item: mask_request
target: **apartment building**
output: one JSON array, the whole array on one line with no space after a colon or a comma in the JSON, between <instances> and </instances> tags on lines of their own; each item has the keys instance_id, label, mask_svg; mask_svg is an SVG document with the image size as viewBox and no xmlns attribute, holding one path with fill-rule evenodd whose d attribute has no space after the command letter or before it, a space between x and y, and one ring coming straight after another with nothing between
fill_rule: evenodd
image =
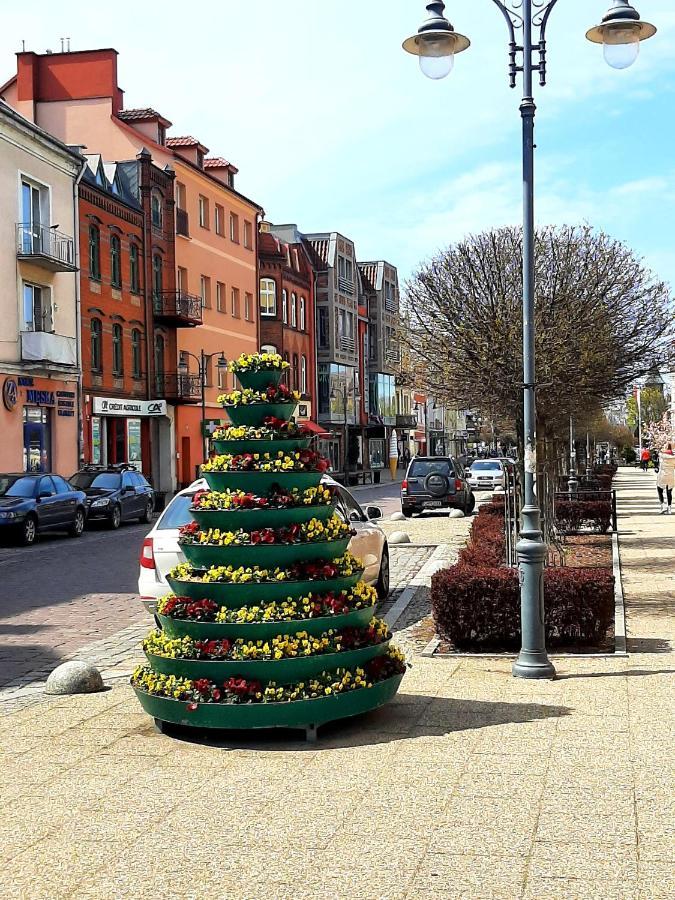
<instances>
[{"instance_id":1,"label":"apartment building","mask_svg":"<svg viewBox=\"0 0 675 900\"><path fill-rule=\"evenodd\" d=\"M177 338L181 372L198 377L203 364L207 420L222 418L222 411L215 402L218 394L233 383L217 366L218 357L233 358L244 352L254 352L259 345L257 246L258 224L263 208L236 190L237 167L220 156L209 156L208 147L195 136L170 136L171 121L151 107L124 109L124 95L117 81L117 53L113 48L67 53L37 54L30 52L17 54L17 73L0 90L0 96L29 119L68 143L84 145L89 153L98 153L108 160L129 160L146 148L157 167L175 171L176 265L176 290L182 304L191 304L197 297L202 309L202 327L180 329ZM181 404L176 406L175 431L178 484L187 484L193 479L203 455L201 405Z\"/></svg>"},{"instance_id":2,"label":"apartment building","mask_svg":"<svg viewBox=\"0 0 675 900\"><path fill-rule=\"evenodd\" d=\"M302 400L298 407L298 419L307 422L309 428L314 428L312 417L316 409L316 355L314 289L314 273L309 255L301 239L289 244L272 234L270 224L264 221L260 226L258 246L260 319L260 342L262 350L281 354L289 364L286 377L288 385L302 394Z\"/></svg>"},{"instance_id":3,"label":"apartment building","mask_svg":"<svg viewBox=\"0 0 675 900\"><path fill-rule=\"evenodd\" d=\"M154 166L148 151L142 151L134 160L106 163L99 154L87 155L88 164L79 190L84 461L97 464L132 463L142 470L157 490L165 492L175 489L173 458L176 405L200 401L199 381L177 374L177 330L201 324L201 306L177 295L175 277L174 174Z\"/></svg>"},{"instance_id":4,"label":"apartment building","mask_svg":"<svg viewBox=\"0 0 675 900\"><path fill-rule=\"evenodd\" d=\"M83 157L0 101L0 244L0 387L3 393L0 408L0 472L53 471L67 477L78 469L78 434L79 385L78 260L75 237L77 233L77 183L85 168Z\"/></svg>"}]
</instances>

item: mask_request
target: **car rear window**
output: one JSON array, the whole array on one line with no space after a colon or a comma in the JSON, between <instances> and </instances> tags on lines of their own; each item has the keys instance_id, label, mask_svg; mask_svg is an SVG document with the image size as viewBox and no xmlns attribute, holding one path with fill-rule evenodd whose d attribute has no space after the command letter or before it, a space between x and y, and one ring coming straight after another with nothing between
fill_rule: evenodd
<instances>
[{"instance_id":1,"label":"car rear window","mask_svg":"<svg viewBox=\"0 0 675 900\"><path fill-rule=\"evenodd\" d=\"M97 473L91 472L79 472L70 479L71 484L79 490L93 489L110 490L117 490L120 486L121 478L120 474L112 472L101 472Z\"/></svg>"},{"instance_id":2,"label":"car rear window","mask_svg":"<svg viewBox=\"0 0 675 900\"><path fill-rule=\"evenodd\" d=\"M181 494L177 496L171 501L156 525L156 530L168 530L177 529L189 523L193 519L188 509L190 509L194 495Z\"/></svg>"},{"instance_id":3,"label":"car rear window","mask_svg":"<svg viewBox=\"0 0 675 900\"><path fill-rule=\"evenodd\" d=\"M430 474L435 473L441 474L449 477L454 476L454 471L450 460L438 459L440 460L416 460L412 462L408 477L424 478Z\"/></svg>"},{"instance_id":4,"label":"car rear window","mask_svg":"<svg viewBox=\"0 0 675 900\"><path fill-rule=\"evenodd\" d=\"M496 460L489 461L477 461L472 464L471 469L474 471L478 471L501 470L502 467L500 462Z\"/></svg>"}]
</instances>

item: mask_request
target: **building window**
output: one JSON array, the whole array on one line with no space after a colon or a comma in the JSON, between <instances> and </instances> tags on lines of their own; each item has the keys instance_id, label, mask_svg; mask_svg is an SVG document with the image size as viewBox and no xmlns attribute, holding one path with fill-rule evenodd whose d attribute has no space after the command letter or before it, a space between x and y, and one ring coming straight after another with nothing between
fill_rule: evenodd
<instances>
[{"instance_id":1,"label":"building window","mask_svg":"<svg viewBox=\"0 0 675 900\"><path fill-rule=\"evenodd\" d=\"M214 214L214 223L216 234L220 235L224 235L224 209L222 205L216 204Z\"/></svg>"},{"instance_id":2,"label":"building window","mask_svg":"<svg viewBox=\"0 0 675 900\"><path fill-rule=\"evenodd\" d=\"M277 353L277 349L275 345L267 344L261 346L261 353L275 354Z\"/></svg>"},{"instance_id":3,"label":"building window","mask_svg":"<svg viewBox=\"0 0 675 900\"><path fill-rule=\"evenodd\" d=\"M151 196L151 219L152 227L156 229L161 229L162 225L162 197L158 190L153 190Z\"/></svg>"},{"instance_id":4,"label":"building window","mask_svg":"<svg viewBox=\"0 0 675 900\"><path fill-rule=\"evenodd\" d=\"M91 345L91 367L92 371L101 373L102 369L102 325L101 320L97 318L93 318L90 323Z\"/></svg>"},{"instance_id":5,"label":"building window","mask_svg":"<svg viewBox=\"0 0 675 900\"><path fill-rule=\"evenodd\" d=\"M303 394L307 394L307 360L305 355L302 355L301 359L300 378L300 390Z\"/></svg>"},{"instance_id":6,"label":"building window","mask_svg":"<svg viewBox=\"0 0 675 900\"><path fill-rule=\"evenodd\" d=\"M140 378L142 373L141 354L141 333L139 329L135 328L131 330L131 345L132 367L132 376L135 378Z\"/></svg>"},{"instance_id":7,"label":"building window","mask_svg":"<svg viewBox=\"0 0 675 900\"><path fill-rule=\"evenodd\" d=\"M197 160L197 164L200 169L203 169L204 165L204 153L202 150L198 149L196 155Z\"/></svg>"},{"instance_id":8,"label":"building window","mask_svg":"<svg viewBox=\"0 0 675 900\"><path fill-rule=\"evenodd\" d=\"M155 254L152 261L153 277L153 293L154 297L160 297L162 293L163 287L162 259L160 255Z\"/></svg>"},{"instance_id":9,"label":"building window","mask_svg":"<svg viewBox=\"0 0 675 900\"><path fill-rule=\"evenodd\" d=\"M200 278L200 295L202 308L211 308L211 281L209 277L201 275Z\"/></svg>"},{"instance_id":10,"label":"building window","mask_svg":"<svg viewBox=\"0 0 675 900\"><path fill-rule=\"evenodd\" d=\"M293 292L291 295L290 321L291 327L295 328L297 325L297 295Z\"/></svg>"},{"instance_id":11,"label":"building window","mask_svg":"<svg viewBox=\"0 0 675 900\"><path fill-rule=\"evenodd\" d=\"M262 316L276 316L276 284L274 280L269 278L262 278L260 281L260 311Z\"/></svg>"},{"instance_id":12,"label":"building window","mask_svg":"<svg viewBox=\"0 0 675 900\"><path fill-rule=\"evenodd\" d=\"M283 323L286 324L288 323L288 297L287 292L284 288L282 291L282 313Z\"/></svg>"},{"instance_id":13,"label":"building window","mask_svg":"<svg viewBox=\"0 0 675 900\"><path fill-rule=\"evenodd\" d=\"M155 335L154 356L155 371L156 375L162 377L164 373L164 356L165 344L163 336L160 334ZM163 386L158 385L158 392L161 392Z\"/></svg>"},{"instance_id":14,"label":"building window","mask_svg":"<svg viewBox=\"0 0 675 900\"><path fill-rule=\"evenodd\" d=\"M112 327L112 366L113 374L118 375L122 375L123 371L123 357L122 334L122 326L116 322Z\"/></svg>"},{"instance_id":15,"label":"building window","mask_svg":"<svg viewBox=\"0 0 675 900\"><path fill-rule=\"evenodd\" d=\"M294 353L293 358L292 368L293 374L293 389L296 390L298 389L299 379L299 362L298 355Z\"/></svg>"},{"instance_id":16,"label":"building window","mask_svg":"<svg viewBox=\"0 0 675 900\"><path fill-rule=\"evenodd\" d=\"M299 327L301 331L305 331L306 327L306 301L304 296L301 296L299 303Z\"/></svg>"},{"instance_id":17,"label":"building window","mask_svg":"<svg viewBox=\"0 0 675 900\"><path fill-rule=\"evenodd\" d=\"M41 332L53 332L54 328L50 292L48 288L24 282L23 287L24 315L24 325L26 331Z\"/></svg>"},{"instance_id":18,"label":"building window","mask_svg":"<svg viewBox=\"0 0 675 900\"><path fill-rule=\"evenodd\" d=\"M287 351L283 353L283 360L289 365L284 369L282 379L287 386L290 386L290 358L289 354Z\"/></svg>"},{"instance_id":19,"label":"building window","mask_svg":"<svg viewBox=\"0 0 675 900\"><path fill-rule=\"evenodd\" d=\"M253 233L252 224L249 220L244 220L244 247L247 249L253 249Z\"/></svg>"},{"instance_id":20,"label":"building window","mask_svg":"<svg viewBox=\"0 0 675 900\"><path fill-rule=\"evenodd\" d=\"M177 267L177 287L179 296L184 297L188 292L188 270L182 267Z\"/></svg>"},{"instance_id":21,"label":"building window","mask_svg":"<svg viewBox=\"0 0 675 900\"><path fill-rule=\"evenodd\" d=\"M216 309L220 312L225 312L225 285L220 282L216 282Z\"/></svg>"},{"instance_id":22,"label":"building window","mask_svg":"<svg viewBox=\"0 0 675 900\"><path fill-rule=\"evenodd\" d=\"M97 225L89 225L89 277L94 280L101 280L100 242L100 231Z\"/></svg>"},{"instance_id":23,"label":"building window","mask_svg":"<svg viewBox=\"0 0 675 900\"><path fill-rule=\"evenodd\" d=\"M121 244L118 235L112 235L110 239L111 278L111 286L117 288L121 288L122 284L121 265Z\"/></svg>"},{"instance_id":24,"label":"building window","mask_svg":"<svg viewBox=\"0 0 675 900\"><path fill-rule=\"evenodd\" d=\"M252 315L251 317L253 297L251 293L245 291L244 306L244 317L246 321L251 321Z\"/></svg>"},{"instance_id":25,"label":"building window","mask_svg":"<svg viewBox=\"0 0 675 900\"><path fill-rule=\"evenodd\" d=\"M231 241L235 243L239 243L239 216L231 212L230 217L230 237Z\"/></svg>"},{"instance_id":26,"label":"building window","mask_svg":"<svg viewBox=\"0 0 675 900\"><path fill-rule=\"evenodd\" d=\"M163 146L165 145L166 137L166 128L163 124L158 124L158 143Z\"/></svg>"},{"instance_id":27,"label":"building window","mask_svg":"<svg viewBox=\"0 0 675 900\"><path fill-rule=\"evenodd\" d=\"M132 293L140 293L140 287L139 254L139 250L137 245L132 243L130 246L130 254L129 258L130 262L130 289Z\"/></svg>"},{"instance_id":28,"label":"building window","mask_svg":"<svg viewBox=\"0 0 675 900\"><path fill-rule=\"evenodd\" d=\"M329 314L328 307L318 307L317 313L318 315L318 346L325 349L329 347Z\"/></svg>"},{"instance_id":29,"label":"building window","mask_svg":"<svg viewBox=\"0 0 675 900\"><path fill-rule=\"evenodd\" d=\"M233 287L231 290L231 313L233 317L240 318L240 293L239 289Z\"/></svg>"},{"instance_id":30,"label":"building window","mask_svg":"<svg viewBox=\"0 0 675 900\"><path fill-rule=\"evenodd\" d=\"M207 198L200 194L199 199L199 223L202 228L209 229L209 202Z\"/></svg>"}]
</instances>

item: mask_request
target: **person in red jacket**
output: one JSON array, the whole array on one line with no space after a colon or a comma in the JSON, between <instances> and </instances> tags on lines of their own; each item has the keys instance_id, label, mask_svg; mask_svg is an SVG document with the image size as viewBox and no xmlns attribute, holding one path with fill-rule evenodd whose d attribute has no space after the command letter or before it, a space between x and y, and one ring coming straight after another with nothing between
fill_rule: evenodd
<instances>
[{"instance_id":1,"label":"person in red jacket","mask_svg":"<svg viewBox=\"0 0 675 900\"><path fill-rule=\"evenodd\" d=\"M650 460L651 456L650 451L645 448L641 451L640 460L640 465L645 473L648 469L648 464Z\"/></svg>"}]
</instances>

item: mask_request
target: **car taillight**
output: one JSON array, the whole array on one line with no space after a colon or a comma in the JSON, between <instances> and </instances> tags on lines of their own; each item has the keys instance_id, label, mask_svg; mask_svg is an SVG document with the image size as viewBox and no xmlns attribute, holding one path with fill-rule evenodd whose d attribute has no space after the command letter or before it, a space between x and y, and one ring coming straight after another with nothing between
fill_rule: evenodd
<instances>
[{"instance_id":1,"label":"car taillight","mask_svg":"<svg viewBox=\"0 0 675 900\"><path fill-rule=\"evenodd\" d=\"M461 479L455 479L455 491L459 491L463 490L463 484Z\"/></svg>"},{"instance_id":2,"label":"car taillight","mask_svg":"<svg viewBox=\"0 0 675 900\"><path fill-rule=\"evenodd\" d=\"M143 543L140 559L140 563L141 567L149 569L155 569L155 564L153 542L153 538L146 538Z\"/></svg>"},{"instance_id":3,"label":"car taillight","mask_svg":"<svg viewBox=\"0 0 675 900\"><path fill-rule=\"evenodd\" d=\"M408 489L408 481L404 479L401 484L401 490L405 491L406 490Z\"/></svg>"}]
</instances>

